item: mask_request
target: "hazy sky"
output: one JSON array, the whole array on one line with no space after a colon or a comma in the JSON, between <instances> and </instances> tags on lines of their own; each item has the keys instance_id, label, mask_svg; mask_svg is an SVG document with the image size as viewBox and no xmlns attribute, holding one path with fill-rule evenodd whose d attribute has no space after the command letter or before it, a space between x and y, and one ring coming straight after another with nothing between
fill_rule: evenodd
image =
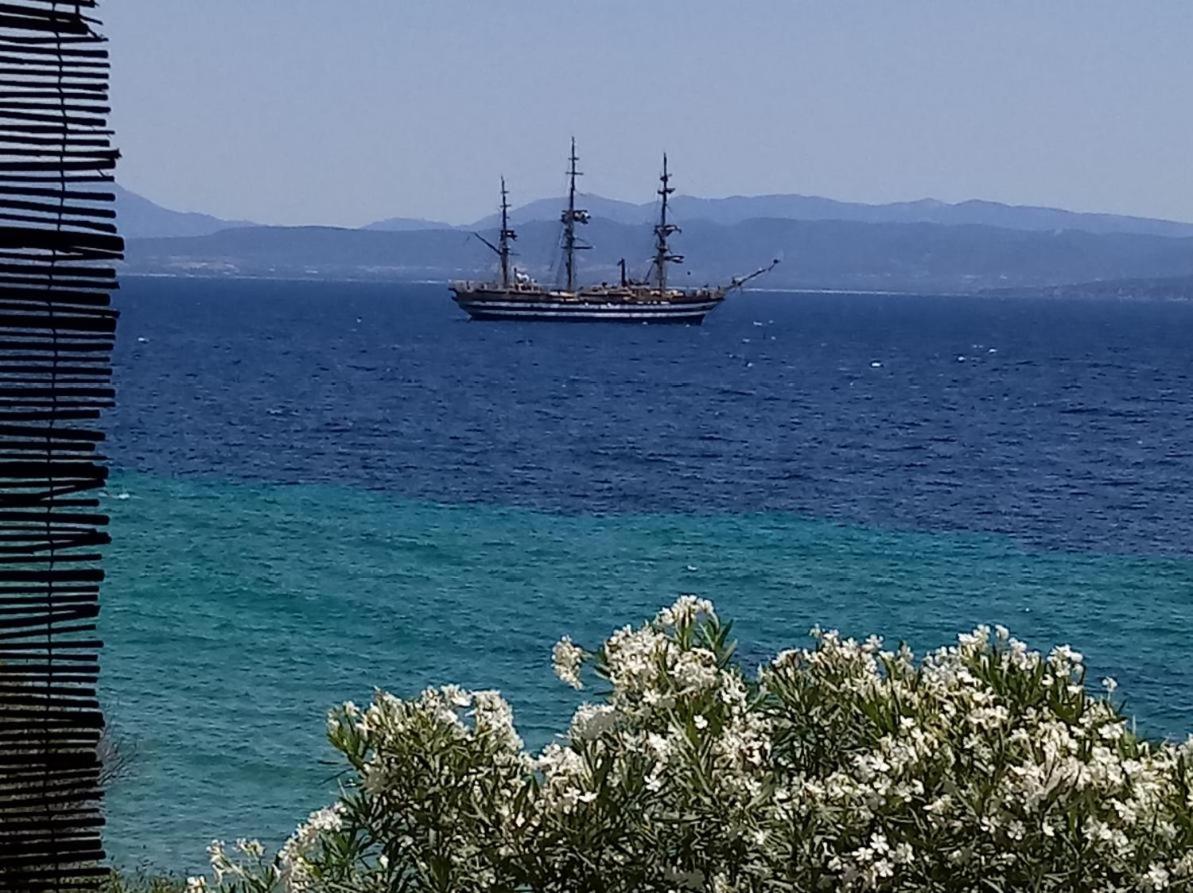
<instances>
[{"instance_id":1,"label":"hazy sky","mask_svg":"<svg viewBox=\"0 0 1193 893\"><path fill-rule=\"evenodd\" d=\"M167 206L265 222L357 225L390 215L469 221L493 209L498 174L506 174L516 203L562 192L568 137L577 136L586 190L618 198L649 201L662 149L669 152L680 192L708 196L792 191L871 203L932 197L954 202L970 197L1193 220L1193 3L1181 0L586 0L106 0L102 10L114 57L114 102L124 184Z\"/></svg>"}]
</instances>

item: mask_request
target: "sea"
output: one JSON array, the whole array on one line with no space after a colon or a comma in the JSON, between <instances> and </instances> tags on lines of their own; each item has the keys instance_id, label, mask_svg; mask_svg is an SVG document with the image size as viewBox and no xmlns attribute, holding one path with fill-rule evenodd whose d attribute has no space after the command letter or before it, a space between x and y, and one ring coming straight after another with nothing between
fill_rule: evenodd
<instances>
[{"instance_id":1,"label":"sea","mask_svg":"<svg viewBox=\"0 0 1193 893\"><path fill-rule=\"evenodd\" d=\"M734 295L700 327L468 322L440 284L127 278L116 299L122 313L115 364L119 406L107 419L112 476L103 498L112 520L103 603L103 704L129 767L109 792L107 846L116 864L186 871L202 867L210 840L256 837L277 845L308 812L331 801L339 768L323 737L326 710L345 700L367 703L376 687L407 696L443 682L503 691L530 748L553 740L582 696L553 679L549 650L562 634L592 646L619 626L642 622L682 592L709 597L733 623L742 661L752 668L780 649L806 644L813 625L934 649L980 623L1001 623L1040 650L1066 642L1085 654L1091 682L1110 675L1143 734L1180 739L1193 730L1193 303L876 294L748 292Z\"/></svg>"}]
</instances>

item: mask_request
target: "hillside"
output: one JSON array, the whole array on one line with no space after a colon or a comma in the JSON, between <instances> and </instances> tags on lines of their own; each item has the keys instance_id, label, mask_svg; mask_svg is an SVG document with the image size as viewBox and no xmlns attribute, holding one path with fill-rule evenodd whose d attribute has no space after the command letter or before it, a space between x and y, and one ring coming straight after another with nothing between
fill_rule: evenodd
<instances>
[{"instance_id":1,"label":"hillside","mask_svg":"<svg viewBox=\"0 0 1193 893\"><path fill-rule=\"evenodd\" d=\"M953 204L927 199L917 201L883 204L852 203L814 196L792 195L737 196L722 198L702 198L680 195L671 199L675 219L683 223L698 220L730 225L754 219L831 220L871 223L933 223L945 225L980 225L1032 231L1070 230L1098 233L1124 233L1193 238L1193 224L1166 220L1097 213L1083 213L1045 207L1009 205L990 201L971 200ZM634 204L585 194L580 202L595 216L626 224L652 224L659 213L657 203ZM536 220L551 221L558 219L563 198L540 199L513 210L512 218L517 225ZM490 215L471 225L475 228L497 227L497 215Z\"/></svg>"},{"instance_id":2,"label":"hillside","mask_svg":"<svg viewBox=\"0 0 1193 893\"><path fill-rule=\"evenodd\" d=\"M979 225L1030 231L1073 230L1095 233L1116 233L1193 238L1193 224L1174 221L1109 214L1083 213L1044 207L1007 205L995 202L974 200L951 204L930 199L888 204L852 203L814 196L792 195L735 196L722 198L701 198L681 195L673 198L674 219L685 224L698 221L731 225L755 219L830 220L869 223L934 223L944 225ZM116 186L117 206L123 233L130 238L187 237L209 235L224 229L257 225L246 221L228 220L206 214L170 210L131 191ZM581 202L594 217L626 225L652 225L658 212L656 203L636 204L589 194L581 196ZM458 228L442 221L400 216L389 217L361 228L368 230L405 232L427 229L492 229L498 224L495 214ZM557 221L564 198L539 199L514 209L511 216L515 224Z\"/></svg>"},{"instance_id":3,"label":"hillside","mask_svg":"<svg viewBox=\"0 0 1193 893\"><path fill-rule=\"evenodd\" d=\"M688 261L673 274L678 282L723 281L781 256L785 262L764 281L772 288L829 288L914 291L971 291L994 288L1051 286L1088 281L1193 276L1193 239L1134 234L1020 230L982 225L949 226L936 223L880 223L755 219L729 225L696 220L686 224L675 245ZM199 237L129 240L127 271L136 273L283 276L361 276L397 280L489 275L493 265L490 251L466 231L445 229L396 232L309 227L293 228L261 227L227 230ZM652 237L648 225L628 225L597 219L583 233L596 248L581 255L582 274L587 281L612 280L622 256L637 273L646 271ZM549 282L558 238L558 223L530 222L521 228L518 264Z\"/></svg>"},{"instance_id":4,"label":"hillside","mask_svg":"<svg viewBox=\"0 0 1193 893\"><path fill-rule=\"evenodd\" d=\"M252 222L228 220L201 213L175 211L164 207L118 185L114 185L115 202L121 233L127 238L178 237L190 237L207 235L224 229L254 226Z\"/></svg>"}]
</instances>

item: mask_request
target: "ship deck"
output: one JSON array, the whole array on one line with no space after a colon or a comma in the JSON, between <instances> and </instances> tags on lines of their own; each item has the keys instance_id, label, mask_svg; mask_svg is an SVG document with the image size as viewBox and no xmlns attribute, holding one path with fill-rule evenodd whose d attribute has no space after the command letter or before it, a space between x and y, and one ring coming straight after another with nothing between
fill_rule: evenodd
<instances>
[{"instance_id":1,"label":"ship deck","mask_svg":"<svg viewBox=\"0 0 1193 893\"><path fill-rule=\"evenodd\" d=\"M451 287L456 303L475 320L613 321L620 322L667 322L697 324L724 299L724 292L718 289L680 290L664 291L626 288L584 289L574 292L520 288L504 289L497 285L455 283Z\"/></svg>"},{"instance_id":2,"label":"ship deck","mask_svg":"<svg viewBox=\"0 0 1193 893\"><path fill-rule=\"evenodd\" d=\"M643 287L593 286L571 291L522 286L503 287L492 283L454 282L449 286L457 302L506 302L578 305L602 305L607 304L661 306L695 303L719 303L725 296L724 290L719 288L677 289L662 290Z\"/></svg>"}]
</instances>

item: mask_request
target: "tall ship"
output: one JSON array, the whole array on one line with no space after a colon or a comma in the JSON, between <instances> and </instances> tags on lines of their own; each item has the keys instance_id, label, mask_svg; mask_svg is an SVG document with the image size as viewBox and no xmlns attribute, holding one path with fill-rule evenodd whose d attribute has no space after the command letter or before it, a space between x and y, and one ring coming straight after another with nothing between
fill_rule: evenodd
<instances>
[{"instance_id":1,"label":"tall ship","mask_svg":"<svg viewBox=\"0 0 1193 893\"><path fill-rule=\"evenodd\" d=\"M511 264L516 231L510 226L508 195L504 177L501 181L501 208L500 227L496 245L477 235L499 257L498 279L486 282L458 281L449 284L455 302L475 320L613 321L617 322L698 324L726 298L726 294L774 268L778 260L748 275L734 278L727 284L688 288L673 287L668 280L669 266L683 262L683 256L673 253L668 240L681 229L669 220L669 196L674 193L665 153L658 193L661 198L660 217L654 228L654 253L648 274L640 281L627 276L625 259L619 261L620 281L616 284L578 285L576 253L593 247L579 239L576 226L589 223L589 212L576 206L576 179L580 174L574 138L569 158L567 206L561 212L563 265L562 280L556 288L542 285Z\"/></svg>"}]
</instances>

